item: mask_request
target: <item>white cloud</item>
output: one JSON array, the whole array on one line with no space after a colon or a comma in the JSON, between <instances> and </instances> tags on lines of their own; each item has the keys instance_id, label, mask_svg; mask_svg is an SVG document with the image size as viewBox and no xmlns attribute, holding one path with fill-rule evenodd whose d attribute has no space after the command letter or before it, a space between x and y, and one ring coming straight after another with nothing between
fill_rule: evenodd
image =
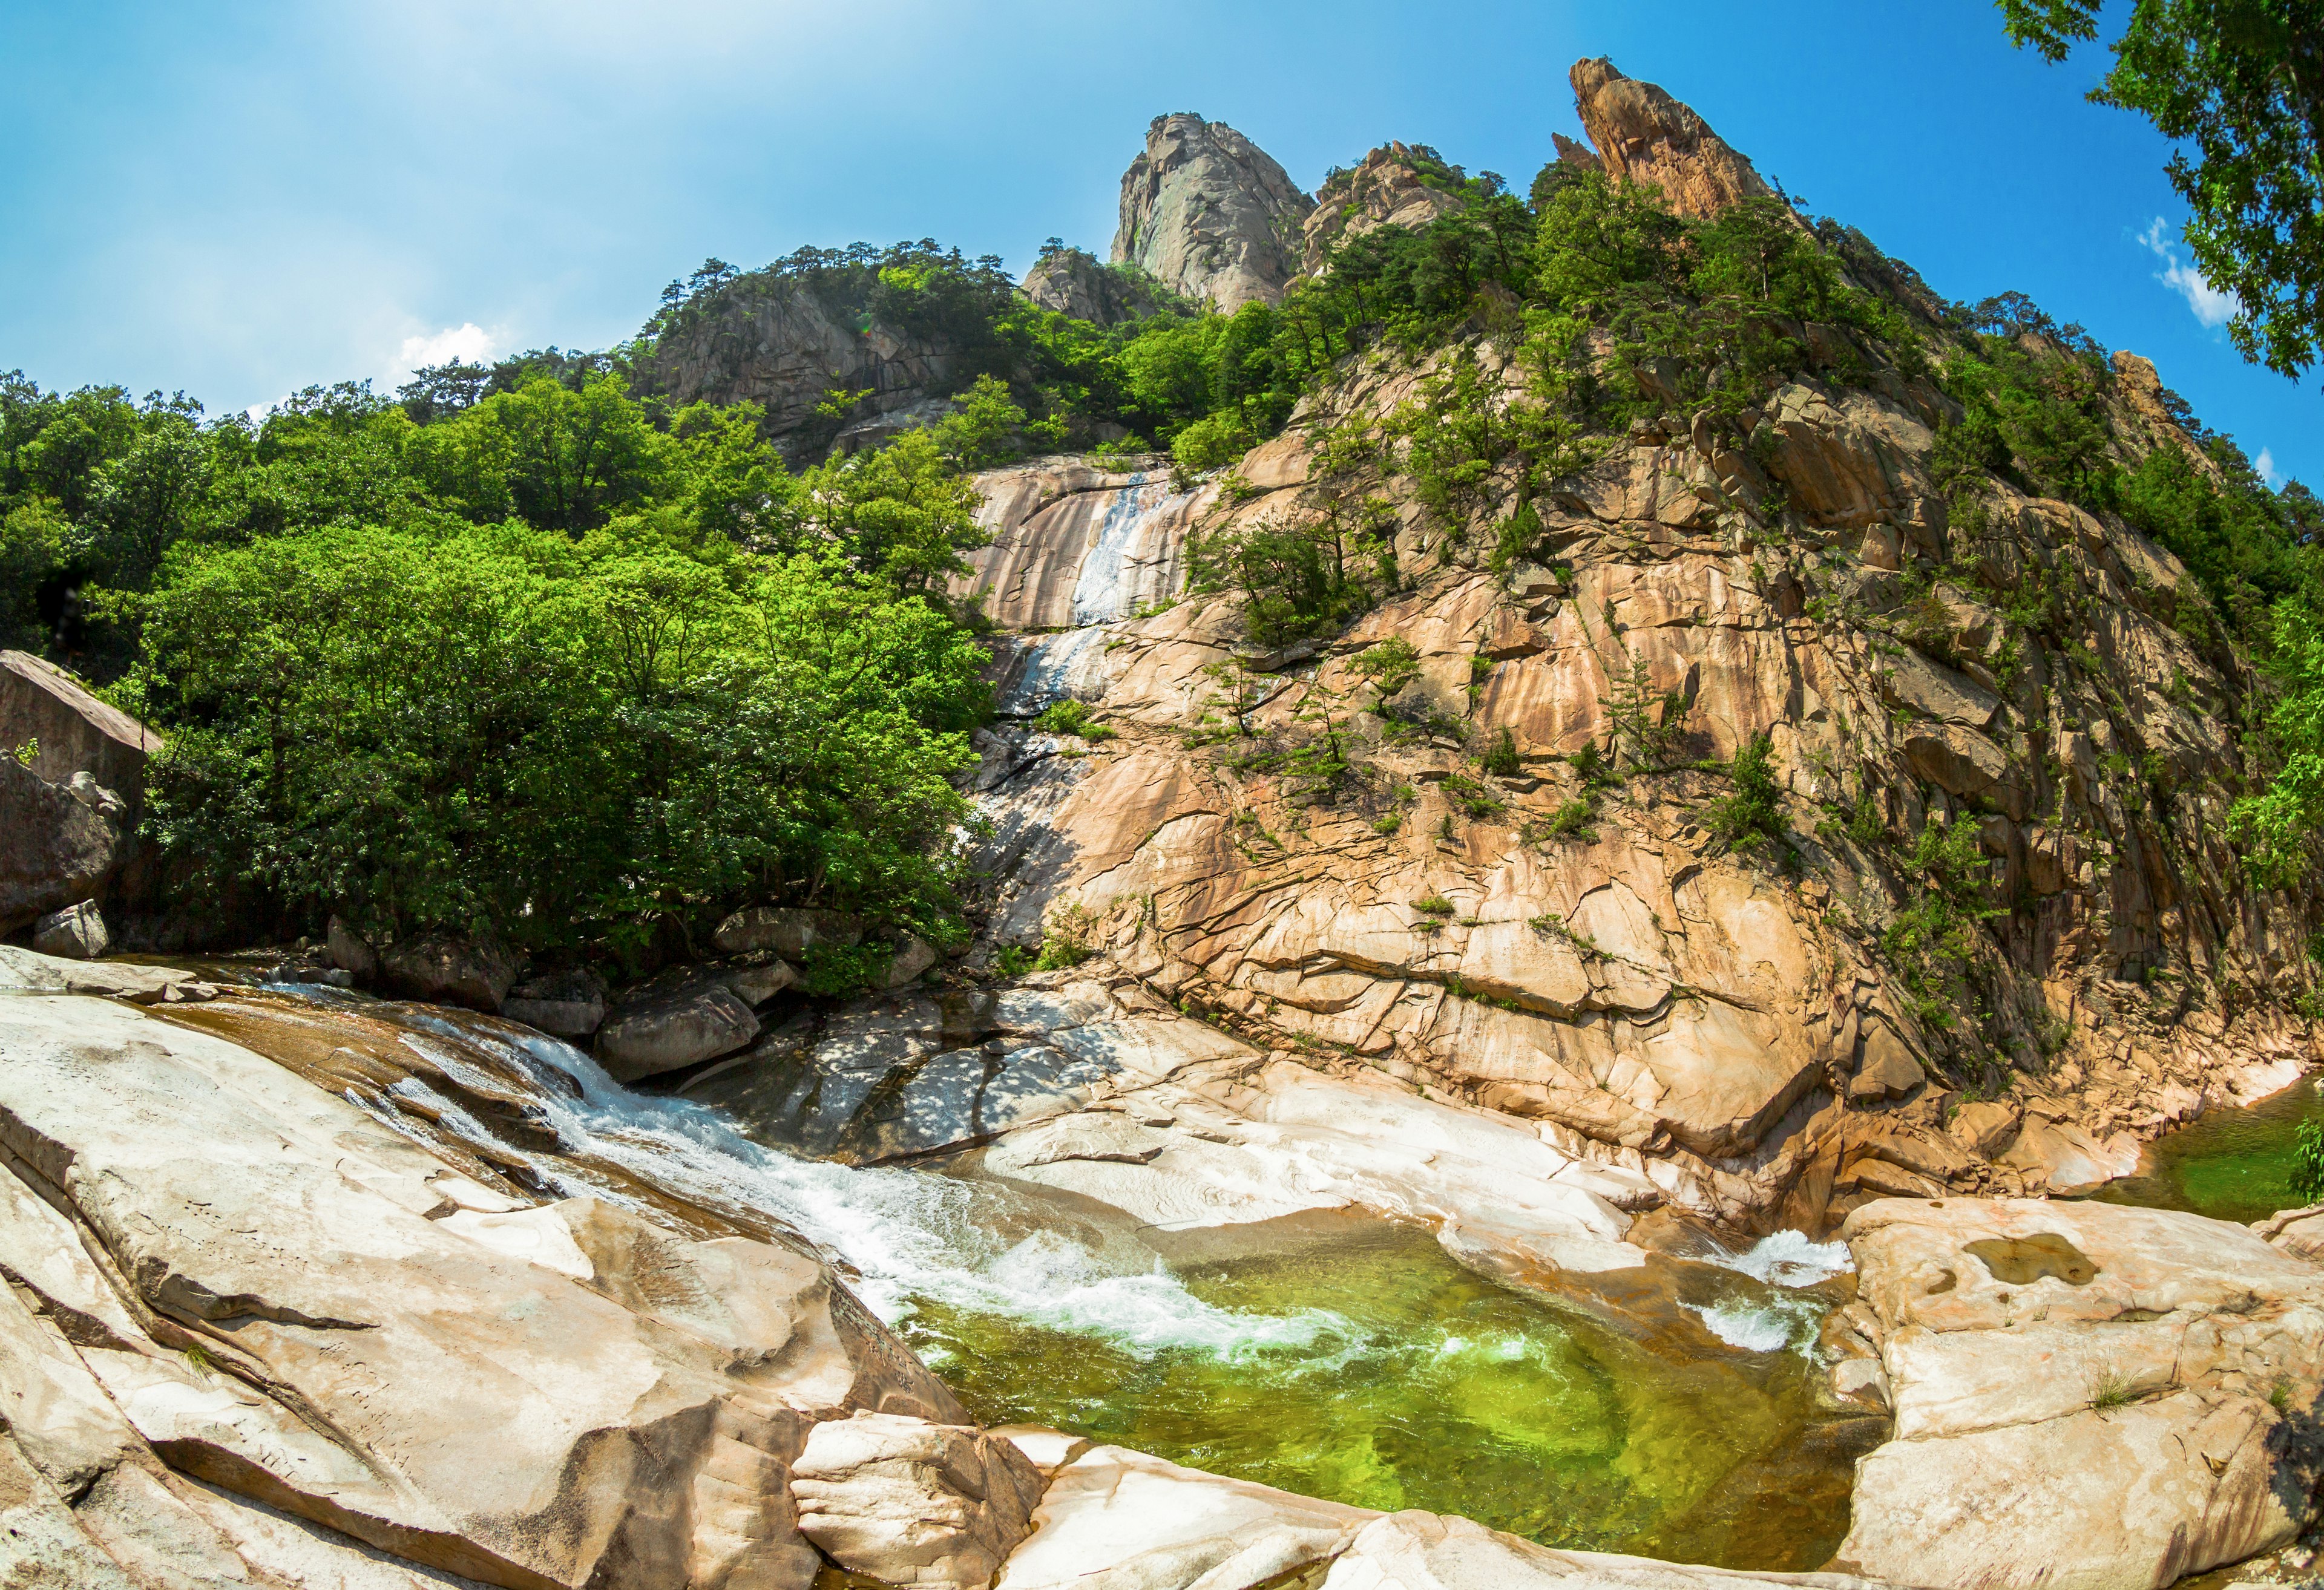
<instances>
[{"instance_id":1,"label":"white cloud","mask_svg":"<svg viewBox=\"0 0 2324 1590\"><path fill-rule=\"evenodd\" d=\"M2276 467L2270 449L2263 447L2253 464L2253 467L2271 489L2281 489L2284 483L2285 478Z\"/></svg>"},{"instance_id":2,"label":"white cloud","mask_svg":"<svg viewBox=\"0 0 2324 1590\"><path fill-rule=\"evenodd\" d=\"M2165 220L2158 216L2140 239L2166 266L2155 279L2183 297L2200 324L2208 327L2219 327L2240 312L2242 307L2235 293L2216 289L2191 265L2181 260L2172 241L2165 239Z\"/></svg>"},{"instance_id":3,"label":"white cloud","mask_svg":"<svg viewBox=\"0 0 2324 1590\"><path fill-rule=\"evenodd\" d=\"M498 334L486 331L471 322L427 335L403 337L400 355L401 368L406 372L454 361L475 363L488 363L502 346Z\"/></svg>"}]
</instances>

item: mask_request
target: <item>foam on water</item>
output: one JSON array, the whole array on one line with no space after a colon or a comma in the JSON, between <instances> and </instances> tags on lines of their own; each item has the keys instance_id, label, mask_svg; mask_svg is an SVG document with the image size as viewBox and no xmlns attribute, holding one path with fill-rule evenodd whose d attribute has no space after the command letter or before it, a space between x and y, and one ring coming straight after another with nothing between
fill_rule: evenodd
<instances>
[{"instance_id":1,"label":"foam on water","mask_svg":"<svg viewBox=\"0 0 2324 1590\"><path fill-rule=\"evenodd\" d=\"M1011 1243L973 1218L976 1190L967 1184L916 1172L859 1167L799 1158L752 1142L709 1106L630 1092L584 1052L548 1035L508 1036L407 1006L401 1020L500 1053L529 1071L546 1069L573 1084L577 1098L545 1085L539 1101L564 1148L618 1167L710 1209L745 1209L773 1218L820 1245L853 1276L857 1295L890 1324L908 1319L919 1297L1070 1331L1097 1334L1141 1356L1168 1348L1194 1349L1230 1358L1269 1349L1305 1348L1360 1334L1340 1315L1314 1309L1272 1316L1222 1309L1201 1300L1167 1272L1123 1273L1065 1235L1042 1231ZM529 1162L541 1179L562 1191L634 1203L622 1190L581 1179L569 1161L542 1157ZM406 1041L442 1065L445 1046L414 1036ZM485 1130L463 1117L455 1132Z\"/></svg>"},{"instance_id":2,"label":"foam on water","mask_svg":"<svg viewBox=\"0 0 2324 1590\"><path fill-rule=\"evenodd\" d=\"M1838 1241L1818 1244L1798 1230L1784 1229L1768 1235L1741 1255L1717 1250L1700 1255L1707 1262L1743 1273L1766 1284L1793 1288L1812 1286L1836 1275L1851 1272L1854 1266L1846 1244Z\"/></svg>"},{"instance_id":3,"label":"foam on water","mask_svg":"<svg viewBox=\"0 0 2324 1590\"><path fill-rule=\"evenodd\" d=\"M1778 1300L1767 1301L1733 1299L1706 1307L1686 1305L1718 1338L1732 1346L1757 1353L1775 1353L1792 1347L1803 1339L1803 1325L1812 1325L1812 1316Z\"/></svg>"}]
</instances>

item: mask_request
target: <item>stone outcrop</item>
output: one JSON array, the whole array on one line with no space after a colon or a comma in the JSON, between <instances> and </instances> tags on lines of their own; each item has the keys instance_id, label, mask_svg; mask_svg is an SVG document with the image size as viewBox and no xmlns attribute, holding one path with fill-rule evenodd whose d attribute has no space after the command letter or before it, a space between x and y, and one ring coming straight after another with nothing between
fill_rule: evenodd
<instances>
[{"instance_id":1,"label":"stone outcrop","mask_svg":"<svg viewBox=\"0 0 2324 1590\"><path fill-rule=\"evenodd\" d=\"M1370 469L1326 478L1310 451L1316 433L1392 413L1430 372L1382 361L1355 369L1238 468L1252 489L1231 501L1210 488L1137 519L1139 581L1090 580L1100 501L1128 488L1065 459L984 476L992 546L980 554L1004 717L1021 722L1068 696L1089 704L1118 737L1093 746L1004 724L980 737L990 942L1033 946L1057 909L1089 912L1116 963L1162 998L1319 1071L1354 1067L1525 1121L1564 1155L1645 1175L1676 1209L1716 1222L1818 1224L1889 1192L2078 1190L2130 1168L2140 1143L2203 1107L2280 1088L2312 1059L2305 1025L2278 1004L2308 907L2242 890L2215 805L2245 775L2225 721L2247 681L2190 639L2178 604L2201 600L2185 567L2126 522L1994 483L1958 521L1927 471L1950 400L1831 327L1802 327L1800 341L1828 354L1730 425L1674 414L1645 420L1532 509L1542 528L1531 557L1499 576L1457 555L1403 477ZM1340 635L1265 652L1250 643L1236 595L1189 596L1177 584L1186 537L1322 517L1361 500L1387 502L1402 589ZM1972 823L2005 918L1979 940L1992 1015L1972 1033L1900 981L1883 939L1920 886L1907 854L1924 828ZM1570 758L1616 741L1618 696L1637 683L1685 711L1673 759L1724 758L1765 732L1784 785L1786 869L1720 846L1701 818L1725 785L1687 770L1593 790ZM1943 1128L1950 1089L1982 1066L2010 1077L2019 1130L1966 1146ZM2006 615L2002 592L2076 590L2093 630L2080 653L2056 650ZM1348 771L1320 797L1293 769L1323 723L1335 724ZM1455 547L1485 545L1516 501L1489 483ZM1368 658L1393 640L1414 648L1409 679L1383 701ZM1524 380L1489 337L1472 351L1513 397Z\"/></svg>"},{"instance_id":2,"label":"stone outcrop","mask_svg":"<svg viewBox=\"0 0 2324 1590\"><path fill-rule=\"evenodd\" d=\"M1133 271L1110 267L1079 248L1062 248L1042 253L1019 284L1026 297L1038 308L1102 326L1113 326L1155 313L1163 307L1166 295Z\"/></svg>"},{"instance_id":3,"label":"stone outcrop","mask_svg":"<svg viewBox=\"0 0 2324 1590\"><path fill-rule=\"evenodd\" d=\"M76 903L102 895L112 882L127 846L121 828L78 797L68 784L51 783L5 752L0 752L0 811L7 814L0 825L0 933L9 932Z\"/></svg>"},{"instance_id":4,"label":"stone outcrop","mask_svg":"<svg viewBox=\"0 0 2324 1590\"><path fill-rule=\"evenodd\" d=\"M133 810L142 802L145 762L160 747L160 738L134 718L100 700L77 680L48 662L22 651L0 651L0 755L37 744L37 752L28 764L33 773L53 784L69 784L77 773L87 773L102 787L115 794Z\"/></svg>"},{"instance_id":5,"label":"stone outcrop","mask_svg":"<svg viewBox=\"0 0 2324 1590\"><path fill-rule=\"evenodd\" d=\"M2179 1213L2095 1204L1950 1199L1880 1201L1855 1211L1842 1229L1859 1270L1859 1296L1828 1332L1856 1364L1877 1360L1881 1396L1895 1409L1895 1438L1860 1462L1844 1564L1902 1584L1964 1587L1993 1584L2000 1564L2011 1582L2070 1586L2158 1586L2287 1543L2307 1521L2324 1454L2318 1404L2324 1384L2324 1270L2243 1228Z\"/></svg>"},{"instance_id":6,"label":"stone outcrop","mask_svg":"<svg viewBox=\"0 0 2324 1590\"><path fill-rule=\"evenodd\" d=\"M766 409L765 428L795 461L811 461L829 447L841 426L816 413L833 390L866 393L850 411L850 423L872 426L938 415L945 406L934 397L954 385L956 350L940 341L873 321L862 329L798 280L753 273L726 286L694 309L683 323L663 333L638 362L637 384L676 403L757 401Z\"/></svg>"},{"instance_id":7,"label":"stone outcrop","mask_svg":"<svg viewBox=\"0 0 2324 1590\"><path fill-rule=\"evenodd\" d=\"M1325 265L1331 249L1343 240L1389 226L1416 231L1465 205L1460 173L1447 165L1433 148L1393 142L1371 150L1356 168L1333 172L1319 188L1314 208L1303 226L1304 270L1313 275Z\"/></svg>"},{"instance_id":8,"label":"stone outcrop","mask_svg":"<svg viewBox=\"0 0 2324 1590\"><path fill-rule=\"evenodd\" d=\"M1773 195L1748 159L1718 136L1698 115L1659 87L1625 77L1603 58L1576 62L1569 74L1582 121L1605 171L1615 179L1651 184L1660 188L1671 210L1683 216L1704 220L1741 198Z\"/></svg>"},{"instance_id":9,"label":"stone outcrop","mask_svg":"<svg viewBox=\"0 0 2324 1590\"><path fill-rule=\"evenodd\" d=\"M1280 165L1231 127L1184 113L1156 117L1148 129L1145 149L1132 162L1122 179L1119 227L1111 250L1112 262L1135 263L1170 290L1230 313L1249 302L1276 303L1299 268L1301 227L1314 202L1291 182Z\"/></svg>"},{"instance_id":10,"label":"stone outcrop","mask_svg":"<svg viewBox=\"0 0 2324 1590\"><path fill-rule=\"evenodd\" d=\"M133 853L136 812L142 802L145 762L161 743L149 729L100 700L71 676L38 657L19 651L0 651L0 933L6 933L62 910L107 899Z\"/></svg>"}]
</instances>

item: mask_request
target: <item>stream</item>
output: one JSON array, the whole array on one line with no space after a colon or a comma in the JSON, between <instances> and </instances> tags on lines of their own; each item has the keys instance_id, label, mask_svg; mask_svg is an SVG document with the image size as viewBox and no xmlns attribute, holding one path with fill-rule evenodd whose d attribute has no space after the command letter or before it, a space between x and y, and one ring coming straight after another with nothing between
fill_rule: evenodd
<instances>
[{"instance_id":1,"label":"stream","mask_svg":"<svg viewBox=\"0 0 2324 1590\"><path fill-rule=\"evenodd\" d=\"M715 1107L624 1089L571 1045L493 1018L303 987L259 990L165 1015L270 1055L488 1182L537 1198L591 1194L633 1206L702 1236L735 1232L815 1245L986 1422L1038 1421L1231 1475L1363 1506L1458 1512L1545 1543L1763 1569L1820 1567L1846 1532L1853 1459L1886 1435L1886 1420L1838 1414L1822 1400L1812 1346L1820 1317L1849 1286L1845 1249L1781 1232L1747 1252L1655 1262L1621 1298L1548 1296L1503 1287L1451 1261L1427 1231L1335 1213L1220 1230L1157 1235L1097 1206L982 1175L972 1153L940 1170L863 1168L795 1156L747 1140Z\"/></svg>"}]
</instances>

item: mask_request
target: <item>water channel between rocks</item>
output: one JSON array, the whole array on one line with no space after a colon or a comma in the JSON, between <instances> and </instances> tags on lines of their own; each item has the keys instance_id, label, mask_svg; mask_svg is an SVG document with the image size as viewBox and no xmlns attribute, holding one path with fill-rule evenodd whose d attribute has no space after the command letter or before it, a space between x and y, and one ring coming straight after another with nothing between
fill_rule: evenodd
<instances>
[{"instance_id":1,"label":"water channel between rocks","mask_svg":"<svg viewBox=\"0 0 2324 1590\"><path fill-rule=\"evenodd\" d=\"M1544 1542L1771 1570L1821 1567L1846 1531L1853 1459L1886 1434L1886 1420L1839 1416L1821 1399L1812 1342L1846 1254L1789 1232L1717 1264L1659 1259L1611 1291L1559 1298L1509 1289L1459 1266L1423 1231L1352 1217L1313 1216L1231 1230L1156 1235L1096 1207L982 1177L972 1154L939 1171L862 1168L798 1157L752 1143L710 1107L624 1090L569 1045L487 1018L324 993L308 999L263 995L172 1010L169 1016L263 1052L482 1175L540 1197L594 1194L647 1208L699 1232L801 1233L847 1272L859 1296L919 1350L981 1420L1043 1422L1217 1472L1360 1505L1459 1512Z\"/></svg>"}]
</instances>

